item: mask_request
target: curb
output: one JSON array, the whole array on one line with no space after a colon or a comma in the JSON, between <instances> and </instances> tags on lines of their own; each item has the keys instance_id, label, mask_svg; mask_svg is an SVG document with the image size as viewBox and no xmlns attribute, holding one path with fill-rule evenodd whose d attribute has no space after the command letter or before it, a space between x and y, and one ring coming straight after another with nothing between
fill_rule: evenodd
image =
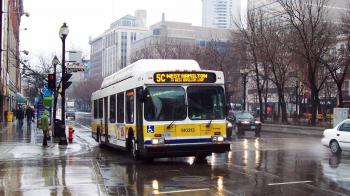
<instances>
[{"instance_id":1,"label":"curb","mask_svg":"<svg viewBox=\"0 0 350 196\"><path fill-rule=\"evenodd\" d=\"M303 126L291 125L273 124L266 124L264 123L261 130L265 132L269 132L286 133L290 134L307 135L318 136L322 136L323 132L326 128L318 127L311 127Z\"/></svg>"}]
</instances>

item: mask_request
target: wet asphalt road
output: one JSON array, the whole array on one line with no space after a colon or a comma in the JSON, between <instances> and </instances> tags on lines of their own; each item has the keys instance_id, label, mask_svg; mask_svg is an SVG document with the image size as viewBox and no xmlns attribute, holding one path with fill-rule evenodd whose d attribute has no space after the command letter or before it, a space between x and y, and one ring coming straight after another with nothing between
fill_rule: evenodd
<instances>
[{"instance_id":1,"label":"wet asphalt road","mask_svg":"<svg viewBox=\"0 0 350 196\"><path fill-rule=\"evenodd\" d=\"M261 138L255 138L249 132L247 137L243 139L236 139L232 141L231 152L224 154L212 154L205 162L197 163L192 157L184 158L156 159L151 162L134 161L128 154L108 147L96 148L92 156L96 158L100 176L103 180L107 193L111 195L225 195L343 195L350 195L350 154L344 154L340 157L332 156L328 149L319 144L321 138L298 135L263 133ZM81 113L76 122L88 126L89 115Z\"/></svg>"},{"instance_id":2,"label":"wet asphalt road","mask_svg":"<svg viewBox=\"0 0 350 196\"><path fill-rule=\"evenodd\" d=\"M350 195L350 153L344 154L340 157L335 157L330 154L328 149L320 144L320 138L306 136L270 133L262 133L261 138L254 138L252 133L248 133L246 138L232 140L232 151L228 153L209 156L205 162L197 162L191 157L184 158L156 159L151 162L134 161L127 153L106 147L100 147L91 139L90 124L90 115L85 113L77 113L77 121L71 122L76 128L76 139L73 143L89 146L83 153L72 154L66 153L70 150L74 150L74 145L69 145L56 151L62 156L38 156L33 158L9 159L3 154L14 154L8 149L14 142L35 143L33 135L26 130L20 131L9 130L0 132L0 195L119 195L249 195ZM56 152L53 148L52 152Z\"/></svg>"}]
</instances>

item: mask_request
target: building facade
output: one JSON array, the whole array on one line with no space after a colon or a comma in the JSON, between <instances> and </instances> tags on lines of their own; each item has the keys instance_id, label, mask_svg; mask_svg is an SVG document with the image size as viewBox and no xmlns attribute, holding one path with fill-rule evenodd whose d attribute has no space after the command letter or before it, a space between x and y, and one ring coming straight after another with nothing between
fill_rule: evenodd
<instances>
[{"instance_id":1,"label":"building facade","mask_svg":"<svg viewBox=\"0 0 350 196\"><path fill-rule=\"evenodd\" d=\"M90 74L92 78L96 75L99 75L99 70L101 70L101 76L104 77L108 76L127 66L130 62L131 44L138 39L143 32L144 34L148 30L146 26L147 15L146 11L142 10L135 10L135 16L127 15L112 23L109 28L101 35L97 38L93 39L90 43L91 47L91 67Z\"/></svg>"},{"instance_id":2,"label":"building facade","mask_svg":"<svg viewBox=\"0 0 350 196\"><path fill-rule=\"evenodd\" d=\"M237 28L235 23L240 24L241 19L242 7L242 0L202 0L202 26L204 27L208 27L226 29L233 29Z\"/></svg>"},{"instance_id":3,"label":"building facade","mask_svg":"<svg viewBox=\"0 0 350 196\"><path fill-rule=\"evenodd\" d=\"M147 49L150 52L157 50L156 52L160 53L165 52L159 50L168 49L175 46L191 47L189 46L206 46L207 43L211 41L216 41L227 42L230 38L230 31L226 29L208 28L206 27L194 26L190 23L175 22L167 21L166 22L164 16L162 21L150 26L150 30L146 33L139 39L132 43L132 57L139 57L143 53L144 55ZM168 58L165 56L159 56L156 58ZM166 46L161 49L160 46ZM144 58L148 58L145 55ZM149 56L154 56L150 54Z\"/></svg>"},{"instance_id":4,"label":"building facade","mask_svg":"<svg viewBox=\"0 0 350 196\"><path fill-rule=\"evenodd\" d=\"M20 54L19 47L19 39L21 16L24 15L23 6L23 0L6 0L1 2L2 19L0 23L1 27L1 43L0 45L2 49L0 52L1 57L0 62L1 67L0 70L0 113L1 121L5 120L4 119L4 115L5 111L13 111L16 106L16 97L21 96L21 86L20 63L19 58Z\"/></svg>"},{"instance_id":5,"label":"building facade","mask_svg":"<svg viewBox=\"0 0 350 196\"><path fill-rule=\"evenodd\" d=\"M283 9L277 0L247 0L247 9L250 10L261 10L268 14L271 17L267 17L268 19L276 21L280 21L285 20L286 17L284 17L285 13ZM325 3L328 3L325 5L328 18L326 18L332 21L332 22L339 23L342 16L348 11L349 11L349 5L350 5L348 0L331 0ZM316 2L315 0L314 3Z\"/></svg>"},{"instance_id":6,"label":"building facade","mask_svg":"<svg viewBox=\"0 0 350 196\"><path fill-rule=\"evenodd\" d=\"M102 57L103 45L103 41L102 36L100 36L96 38L89 41L90 47L90 61L91 59L90 66L90 72L89 76L92 78L102 78Z\"/></svg>"}]
</instances>

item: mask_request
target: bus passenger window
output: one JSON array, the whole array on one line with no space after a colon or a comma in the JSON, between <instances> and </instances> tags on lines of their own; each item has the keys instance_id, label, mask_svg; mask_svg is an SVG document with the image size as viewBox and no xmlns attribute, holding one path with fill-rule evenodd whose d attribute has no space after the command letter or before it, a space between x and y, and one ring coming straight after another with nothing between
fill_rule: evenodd
<instances>
[{"instance_id":1,"label":"bus passenger window","mask_svg":"<svg viewBox=\"0 0 350 196\"><path fill-rule=\"evenodd\" d=\"M118 93L117 96L117 122L120 123L124 123L124 93Z\"/></svg>"},{"instance_id":2,"label":"bus passenger window","mask_svg":"<svg viewBox=\"0 0 350 196\"><path fill-rule=\"evenodd\" d=\"M94 112L94 119L97 119L97 115L98 111L97 108L98 110L97 101L98 100L94 100L93 104Z\"/></svg>"},{"instance_id":3,"label":"bus passenger window","mask_svg":"<svg viewBox=\"0 0 350 196\"><path fill-rule=\"evenodd\" d=\"M116 119L116 97L115 95L111 95L110 98L110 121L111 123L115 123Z\"/></svg>"},{"instance_id":4,"label":"bus passenger window","mask_svg":"<svg viewBox=\"0 0 350 196\"><path fill-rule=\"evenodd\" d=\"M103 118L103 99L101 99L103 98L99 99L98 108L98 118L101 118L99 119Z\"/></svg>"},{"instance_id":5,"label":"bus passenger window","mask_svg":"<svg viewBox=\"0 0 350 196\"><path fill-rule=\"evenodd\" d=\"M131 90L126 92L126 123L133 123L134 121L134 90Z\"/></svg>"}]
</instances>

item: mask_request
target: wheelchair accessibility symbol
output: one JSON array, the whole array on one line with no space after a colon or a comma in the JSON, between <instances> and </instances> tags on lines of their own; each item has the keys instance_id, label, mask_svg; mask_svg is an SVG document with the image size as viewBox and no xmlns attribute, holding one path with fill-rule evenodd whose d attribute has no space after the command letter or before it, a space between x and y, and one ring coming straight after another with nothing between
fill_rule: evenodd
<instances>
[{"instance_id":1,"label":"wheelchair accessibility symbol","mask_svg":"<svg viewBox=\"0 0 350 196\"><path fill-rule=\"evenodd\" d=\"M154 125L148 125L147 128L147 133L154 133Z\"/></svg>"}]
</instances>

